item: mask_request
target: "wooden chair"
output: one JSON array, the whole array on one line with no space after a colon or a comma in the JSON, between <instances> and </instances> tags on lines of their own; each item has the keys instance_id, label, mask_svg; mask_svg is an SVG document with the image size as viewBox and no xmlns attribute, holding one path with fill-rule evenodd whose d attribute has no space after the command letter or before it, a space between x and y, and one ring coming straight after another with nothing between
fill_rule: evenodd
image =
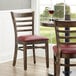
<instances>
[{"instance_id":1,"label":"wooden chair","mask_svg":"<svg viewBox=\"0 0 76 76\"><path fill-rule=\"evenodd\" d=\"M35 49L40 48L45 49L46 63L46 67L49 68L49 58L48 43L48 38L40 36L34 35L34 12L20 13L15 12L11 12L11 14L13 22L15 35L15 49L13 62L13 66L15 66L16 62L17 54L18 50L19 50L23 51L24 63L24 70L27 70L27 49L33 49L33 53L34 65L36 62L35 53ZM23 32L23 36L22 34ZM41 45L38 45L39 44Z\"/></svg>"},{"instance_id":2,"label":"wooden chair","mask_svg":"<svg viewBox=\"0 0 76 76\"><path fill-rule=\"evenodd\" d=\"M70 67L71 66L76 66L76 64L71 63L67 64L61 62L61 60L62 58L70 60L70 59L75 58L76 58L76 21L67 20L63 21L65 20L61 21L57 20L59 21L55 21L55 28L56 38L57 44L53 46L54 54L54 76L60 76L60 66ZM70 28L68 29L64 30L66 29L64 28ZM64 41L67 40L69 41Z\"/></svg>"}]
</instances>

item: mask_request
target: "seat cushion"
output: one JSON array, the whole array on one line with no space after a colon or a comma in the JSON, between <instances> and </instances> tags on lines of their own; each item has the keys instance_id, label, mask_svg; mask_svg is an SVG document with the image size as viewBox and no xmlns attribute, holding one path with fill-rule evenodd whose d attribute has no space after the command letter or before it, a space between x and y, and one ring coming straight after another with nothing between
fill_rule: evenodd
<instances>
[{"instance_id":1,"label":"seat cushion","mask_svg":"<svg viewBox=\"0 0 76 76\"><path fill-rule=\"evenodd\" d=\"M24 36L20 36L17 38L19 42L20 41L35 41L38 40L36 41L41 40L48 40L48 38L40 36L34 35L28 35L26 36L25 34Z\"/></svg>"},{"instance_id":2,"label":"seat cushion","mask_svg":"<svg viewBox=\"0 0 76 76\"><path fill-rule=\"evenodd\" d=\"M61 52L61 53L68 54L76 54L76 45L62 45L60 46ZM55 44L53 47L54 52L57 53L57 46Z\"/></svg>"}]
</instances>

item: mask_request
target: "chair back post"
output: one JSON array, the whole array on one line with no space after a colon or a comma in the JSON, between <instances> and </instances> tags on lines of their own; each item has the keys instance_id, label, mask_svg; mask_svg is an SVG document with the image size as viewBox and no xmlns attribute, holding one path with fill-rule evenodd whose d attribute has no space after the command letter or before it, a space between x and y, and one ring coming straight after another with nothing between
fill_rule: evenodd
<instances>
[{"instance_id":1,"label":"chair back post","mask_svg":"<svg viewBox=\"0 0 76 76\"><path fill-rule=\"evenodd\" d=\"M35 25L34 24L34 12L32 12L33 16L32 14L32 25L33 25L32 29L34 30ZM34 36L34 31L32 33Z\"/></svg>"},{"instance_id":2,"label":"chair back post","mask_svg":"<svg viewBox=\"0 0 76 76\"><path fill-rule=\"evenodd\" d=\"M15 13L11 12L12 20L14 29L15 39L15 44L17 40L17 32L15 19L14 14Z\"/></svg>"},{"instance_id":3,"label":"chair back post","mask_svg":"<svg viewBox=\"0 0 76 76\"><path fill-rule=\"evenodd\" d=\"M60 44L58 33L59 35L58 30L58 26L59 22L55 21L55 28L56 38L57 50L57 55L56 53L57 57L56 62L59 63L60 63L60 54L61 52L60 46L59 42Z\"/></svg>"}]
</instances>

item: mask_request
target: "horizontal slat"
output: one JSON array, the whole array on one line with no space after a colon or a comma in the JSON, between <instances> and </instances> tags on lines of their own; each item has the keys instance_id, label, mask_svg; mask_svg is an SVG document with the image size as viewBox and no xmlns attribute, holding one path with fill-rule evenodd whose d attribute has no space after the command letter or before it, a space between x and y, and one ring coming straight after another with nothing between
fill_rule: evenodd
<instances>
[{"instance_id":1,"label":"horizontal slat","mask_svg":"<svg viewBox=\"0 0 76 76\"><path fill-rule=\"evenodd\" d=\"M59 32L64 32L62 33L69 32L74 32L72 33L76 32L76 30L56 30Z\"/></svg>"},{"instance_id":2,"label":"horizontal slat","mask_svg":"<svg viewBox=\"0 0 76 76\"><path fill-rule=\"evenodd\" d=\"M17 30L17 32L26 31L32 31L32 29L24 29L20 30Z\"/></svg>"},{"instance_id":3,"label":"horizontal slat","mask_svg":"<svg viewBox=\"0 0 76 76\"><path fill-rule=\"evenodd\" d=\"M76 66L76 64L61 64L61 66L66 66L67 67L72 66Z\"/></svg>"},{"instance_id":4,"label":"horizontal slat","mask_svg":"<svg viewBox=\"0 0 76 76\"><path fill-rule=\"evenodd\" d=\"M16 20L16 22L32 22L32 20Z\"/></svg>"},{"instance_id":5,"label":"horizontal slat","mask_svg":"<svg viewBox=\"0 0 76 76\"><path fill-rule=\"evenodd\" d=\"M64 36L60 36L57 38L64 39L68 39L66 38L71 39L76 39L76 37L72 36L66 36L62 37Z\"/></svg>"},{"instance_id":6,"label":"horizontal slat","mask_svg":"<svg viewBox=\"0 0 76 76\"><path fill-rule=\"evenodd\" d=\"M76 20L72 21L73 20L63 20L65 21L61 20L63 21L55 21L56 26L59 27L76 27Z\"/></svg>"},{"instance_id":7,"label":"horizontal slat","mask_svg":"<svg viewBox=\"0 0 76 76\"><path fill-rule=\"evenodd\" d=\"M29 12L25 13L21 13L23 14L19 13L14 13L15 17L19 18L20 17L29 17L33 15L33 13Z\"/></svg>"},{"instance_id":8,"label":"horizontal slat","mask_svg":"<svg viewBox=\"0 0 76 76\"><path fill-rule=\"evenodd\" d=\"M15 27L28 27L32 26L32 24L30 25L18 25Z\"/></svg>"}]
</instances>

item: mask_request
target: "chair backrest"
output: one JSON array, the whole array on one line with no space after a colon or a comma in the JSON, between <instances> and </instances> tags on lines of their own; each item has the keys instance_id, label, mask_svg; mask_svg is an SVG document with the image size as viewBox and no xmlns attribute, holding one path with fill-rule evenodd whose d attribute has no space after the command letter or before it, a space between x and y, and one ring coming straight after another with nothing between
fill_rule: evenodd
<instances>
[{"instance_id":1,"label":"chair backrest","mask_svg":"<svg viewBox=\"0 0 76 76\"><path fill-rule=\"evenodd\" d=\"M11 14L13 22L15 34L15 36L16 38L18 34L17 33L27 32L31 32L31 34L34 34L34 12L22 12L24 13L20 12L19 13L15 12L11 12ZM26 35L26 34L25 33L25 35Z\"/></svg>"},{"instance_id":2,"label":"chair backrest","mask_svg":"<svg viewBox=\"0 0 76 76\"><path fill-rule=\"evenodd\" d=\"M71 21L71 20L63 20L63 21L60 21L58 20L58 21L55 21L56 42L57 41L57 44L59 47L60 45L73 45L73 44L76 44L76 21ZM70 40L67 42L66 39ZM69 28L69 29L66 29L66 28ZM68 33L68 35L65 34ZM65 30L66 29L66 30Z\"/></svg>"}]
</instances>

